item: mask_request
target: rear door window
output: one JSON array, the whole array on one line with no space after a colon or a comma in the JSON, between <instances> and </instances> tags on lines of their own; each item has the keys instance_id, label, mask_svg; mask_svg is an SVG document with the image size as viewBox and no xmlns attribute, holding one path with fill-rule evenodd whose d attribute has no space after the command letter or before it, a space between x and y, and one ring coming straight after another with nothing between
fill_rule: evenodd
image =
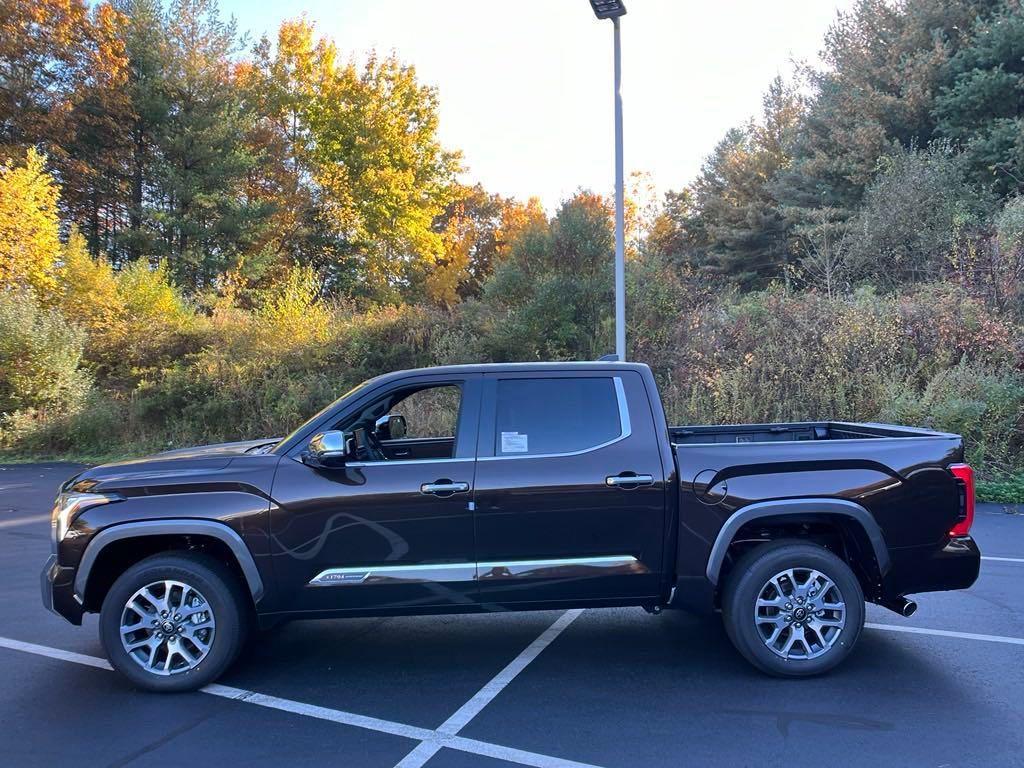
<instances>
[{"instance_id":1,"label":"rear door window","mask_svg":"<svg viewBox=\"0 0 1024 768\"><path fill-rule=\"evenodd\" d=\"M515 457L573 453L595 448L613 441L628 434L628 419L625 415L621 384L613 377L521 378L498 380L494 455L498 457Z\"/></svg>"}]
</instances>

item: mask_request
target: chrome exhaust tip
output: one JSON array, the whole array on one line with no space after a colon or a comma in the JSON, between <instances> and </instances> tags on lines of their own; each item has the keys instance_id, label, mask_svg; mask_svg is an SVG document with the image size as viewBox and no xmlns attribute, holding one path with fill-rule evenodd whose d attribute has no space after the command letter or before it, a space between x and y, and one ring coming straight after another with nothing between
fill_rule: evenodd
<instances>
[{"instance_id":1,"label":"chrome exhaust tip","mask_svg":"<svg viewBox=\"0 0 1024 768\"><path fill-rule=\"evenodd\" d=\"M910 617L915 613L918 607L917 603L902 596L889 599L882 603L883 606L904 617Z\"/></svg>"}]
</instances>

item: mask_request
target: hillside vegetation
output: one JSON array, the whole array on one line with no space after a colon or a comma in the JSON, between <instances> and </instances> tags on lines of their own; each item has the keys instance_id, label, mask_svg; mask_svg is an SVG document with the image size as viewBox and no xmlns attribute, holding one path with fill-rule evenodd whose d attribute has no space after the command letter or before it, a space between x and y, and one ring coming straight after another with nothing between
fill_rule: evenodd
<instances>
[{"instance_id":1,"label":"hillside vegetation","mask_svg":"<svg viewBox=\"0 0 1024 768\"><path fill-rule=\"evenodd\" d=\"M211 0L119 0L86 5L84 0L0 1L0 451L10 457L104 457L200 442L281 435L360 380L387 370L451 362L595 358L612 349L612 212L609 198L583 189L548 214L536 200L510 200L463 182L460 153L437 140L438 95L395 55L350 58L303 19L283 23L275 40L243 41ZM771 83L757 116L728 132L708 156L698 178L654 204L628 203L629 356L653 366L675 424L810 419L882 420L961 432L994 500L1022 500L1024 459L1024 12L1017 0L863 0L849 14L839 15L822 44L825 67Z\"/></svg>"}]
</instances>

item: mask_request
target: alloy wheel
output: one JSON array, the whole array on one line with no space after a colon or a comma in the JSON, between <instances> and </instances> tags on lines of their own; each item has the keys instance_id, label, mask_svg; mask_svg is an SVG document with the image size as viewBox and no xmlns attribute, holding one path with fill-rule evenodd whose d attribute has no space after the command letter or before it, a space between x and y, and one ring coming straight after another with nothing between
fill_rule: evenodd
<instances>
[{"instance_id":1,"label":"alloy wheel","mask_svg":"<svg viewBox=\"0 0 1024 768\"><path fill-rule=\"evenodd\" d=\"M846 604L839 589L833 580L819 570L799 567L781 571L769 579L759 592L755 607L754 618L758 633L764 643L773 653L787 660L806 660L820 657L833 647L843 632L846 619Z\"/></svg>"},{"instance_id":2,"label":"alloy wheel","mask_svg":"<svg viewBox=\"0 0 1024 768\"><path fill-rule=\"evenodd\" d=\"M126 603L121 616L120 635L123 648L132 659L147 672L164 676L187 672L200 664L210 651L216 630L214 613L206 598L194 587L177 580L163 580L150 583L136 591Z\"/></svg>"}]
</instances>

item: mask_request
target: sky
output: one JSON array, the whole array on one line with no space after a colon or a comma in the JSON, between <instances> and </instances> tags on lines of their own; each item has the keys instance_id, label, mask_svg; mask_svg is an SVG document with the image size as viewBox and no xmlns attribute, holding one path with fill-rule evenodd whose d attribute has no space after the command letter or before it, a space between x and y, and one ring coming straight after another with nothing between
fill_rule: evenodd
<instances>
[{"instance_id":1,"label":"sky","mask_svg":"<svg viewBox=\"0 0 1024 768\"><path fill-rule=\"evenodd\" d=\"M610 194L614 183L612 22L596 20L586 0L302 0L298 3L222 0L221 10L236 17L239 28L253 39L274 34L281 20L304 14L322 34L333 38L342 54L361 60L367 51L394 52L405 62L415 66L419 80L439 89L441 142L462 151L466 182L481 182L488 191L523 199L537 195L549 210L581 187ZM646 172L656 194L682 187L695 178L705 158L728 129L759 113L762 94L775 76L791 74L793 60L816 63L826 30L840 10L850 9L853 0L625 0L628 11L622 22L625 173Z\"/></svg>"}]
</instances>

